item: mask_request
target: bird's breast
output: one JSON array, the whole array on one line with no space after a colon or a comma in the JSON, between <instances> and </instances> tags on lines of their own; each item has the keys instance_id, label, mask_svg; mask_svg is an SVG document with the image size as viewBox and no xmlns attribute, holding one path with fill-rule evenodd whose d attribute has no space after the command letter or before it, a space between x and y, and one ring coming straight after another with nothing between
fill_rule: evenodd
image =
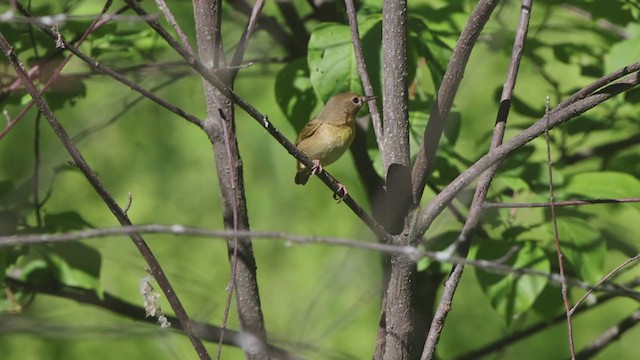
<instances>
[{"instance_id":1,"label":"bird's breast","mask_svg":"<svg viewBox=\"0 0 640 360\"><path fill-rule=\"evenodd\" d=\"M310 158L319 160L323 166L328 165L334 162L343 155L350 146L353 141L355 133L354 124L335 125L323 123L312 136L302 141L297 147Z\"/></svg>"}]
</instances>

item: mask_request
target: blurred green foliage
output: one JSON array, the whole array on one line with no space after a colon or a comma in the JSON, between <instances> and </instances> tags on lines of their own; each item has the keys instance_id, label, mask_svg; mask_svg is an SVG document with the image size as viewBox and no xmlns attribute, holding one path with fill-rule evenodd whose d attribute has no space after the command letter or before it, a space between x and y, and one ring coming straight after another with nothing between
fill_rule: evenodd
<instances>
[{"instance_id":1,"label":"blurred green foliage","mask_svg":"<svg viewBox=\"0 0 640 360\"><path fill-rule=\"evenodd\" d=\"M159 223L221 228L222 217L211 145L201 130L148 101L136 101L138 95L73 58L46 98L110 192L124 205L130 192L133 198L129 215L135 224ZM381 262L378 254L359 250L310 246L288 246L269 240L254 241L262 305L269 337L275 343L315 358L371 358L380 310ZM554 106L596 78L639 60L639 1L566 1L536 0L509 121L507 140L543 116L546 95ZM294 57L265 31L256 31L245 58L254 64L240 71L235 87L238 93L266 115L290 140L328 97L343 91L362 92L342 3L332 1L321 17L304 1L292 1L311 36L303 57ZM11 359L52 358L195 358L195 354L184 336L142 325L100 309L41 294L5 289L0 297L0 354ZM0 142L0 234L60 232L118 224L77 169L67 163L69 157L43 118L32 109ZM252 229L375 241L372 235L345 206L335 205L328 190L316 180L303 187L293 186L294 160L244 113L238 110L236 120ZM639 132L637 91L616 98L550 132L556 200L637 197L640 192L640 153L637 142L616 149L587 153L604 145L620 143ZM442 188L487 151L517 24L519 1L502 1L484 31L470 61L439 151L432 183ZM469 268L455 299L438 351L441 358L452 358L527 325L562 314L559 288L545 279L491 274ZM109 292L131 303L141 304L137 286L145 271L143 262L127 238L117 237L64 245L0 248L1 281L7 275L37 284L70 285L102 294ZM161 97L202 118L206 113L200 80L144 22L119 19L93 32L81 49L101 63L114 68ZM475 1L426 0L409 2L409 108L412 155L417 150L448 60ZM638 204L617 204L558 209L558 223L569 275L593 284L624 259L638 252L637 237L640 215ZM145 236L191 316L216 325L222 321L229 272L224 241L160 235ZM557 272L552 228L548 209L487 210L482 227L492 240L477 243L471 251L479 259L498 259L514 246L521 248L507 265ZM548 181L545 140L537 139L514 153L498 170L488 198L495 202L548 202ZM27 66L43 66L38 79L44 83L65 54L45 35L31 28L15 14L14 21L0 22L0 30ZM31 11L37 16L64 14L76 17L57 26L64 39L79 38L103 5L91 0L33 2ZM375 91L381 95L381 0L364 1L358 16L366 60ZM502 357L523 359L562 358L568 356L565 328L556 326L502 351ZM638 305L627 300L616 300L575 319L576 346L580 349ZM460 230L453 216L445 212L427 232L425 247L442 251ZM223 2L223 38L229 56L244 28L245 17ZM4 95L14 76L3 58L2 107L13 118L31 98L21 89ZM366 199L350 157L345 157L329 169L360 202ZM168 4L195 47L191 1L175 1ZM634 353L637 328L604 351L600 358L628 358ZM275 3L267 2L263 13L289 32L284 17ZM447 273L447 264L421 262L420 269ZM240 350L226 347L223 359L243 358ZM39 177L34 178L36 136L39 144ZM380 170L377 148L370 142L372 158ZM639 276L636 269L621 276L620 282ZM471 195L464 191L458 200L468 205ZM230 328L238 328L235 312L231 311ZM574 301L584 292L572 289Z\"/></svg>"}]
</instances>

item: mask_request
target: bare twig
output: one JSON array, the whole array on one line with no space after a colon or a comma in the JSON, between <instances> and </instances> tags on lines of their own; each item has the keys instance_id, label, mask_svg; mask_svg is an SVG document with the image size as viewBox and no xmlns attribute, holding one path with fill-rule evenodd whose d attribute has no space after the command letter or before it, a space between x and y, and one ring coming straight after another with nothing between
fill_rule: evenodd
<instances>
[{"instance_id":1,"label":"bare twig","mask_svg":"<svg viewBox=\"0 0 640 360\"><path fill-rule=\"evenodd\" d=\"M78 47L83 43L91 32L108 22L116 14L111 14L103 19L103 16L111 6L112 0L108 0L102 10L100 14L90 25L78 40L76 43ZM40 91L43 93L49 89L58 78L62 70L68 63L72 57L70 53L63 61L58 64L45 84ZM11 122L7 126L0 134L0 139L2 139L24 116L32 107L34 105L34 101L32 101L27 104ZM39 71L35 70L28 72L29 78ZM50 30L55 37L58 37L53 30Z\"/></svg>"},{"instance_id":2,"label":"bare twig","mask_svg":"<svg viewBox=\"0 0 640 360\"><path fill-rule=\"evenodd\" d=\"M195 54L193 50L190 45L189 41L187 37L183 31L170 10L166 4L164 0L155 0L158 7L163 14L168 23L170 24L178 35L181 40L184 47L188 51L192 54Z\"/></svg>"},{"instance_id":3,"label":"bare twig","mask_svg":"<svg viewBox=\"0 0 640 360\"><path fill-rule=\"evenodd\" d=\"M531 14L532 0L523 0L518 25L501 97L490 146L490 152L501 145L503 140L512 98L515 87L520 62L523 54L525 41L527 36ZM433 358L445 322L451 307L454 295L464 270L464 264L456 264L453 268L447 280L437 309L431 322L430 329L422 353L422 360ZM461 233L453 245L458 247L457 251L461 257L465 258L468 253L471 239L479 226L482 213L484 209L483 205L491 183L500 163L498 162L485 171L480 177L469 212Z\"/></svg>"},{"instance_id":4,"label":"bare twig","mask_svg":"<svg viewBox=\"0 0 640 360\"><path fill-rule=\"evenodd\" d=\"M56 284L58 286L41 286L10 277L6 278L9 288L19 288L75 301L79 303L92 305L126 317L135 320L155 324L155 319L145 316L145 312L143 308L125 301L106 291L99 297L95 291ZM195 320L191 320L191 325L200 340L211 342L218 342L221 336L221 328L217 326ZM302 358L282 348L269 344L270 353L275 359L290 360L299 360ZM226 329L225 345L241 348L243 344L243 337L241 332L234 330ZM171 324L171 329L185 333L177 318L169 315L165 315L167 319Z\"/></svg>"},{"instance_id":5,"label":"bare twig","mask_svg":"<svg viewBox=\"0 0 640 360\"><path fill-rule=\"evenodd\" d=\"M287 50L290 56L294 58L305 55L307 37L305 38L304 34L296 34L292 35L285 31L283 27L274 17L263 16L258 19L258 27L266 32L278 43ZM233 9L249 17L252 11L251 5L245 0L229 0L228 2Z\"/></svg>"},{"instance_id":6,"label":"bare twig","mask_svg":"<svg viewBox=\"0 0 640 360\"><path fill-rule=\"evenodd\" d=\"M359 73L365 94L365 96L375 96L374 91L369 76L364 58L364 55L357 22L356 12L353 0L345 0L346 11L351 30L353 46ZM375 136L380 152L384 152L383 134L382 121L378 109L376 100L371 100L368 105Z\"/></svg>"},{"instance_id":7,"label":"bare twig","mask_svg":"<svg viewBox=\"0 0 640 360\"><path fill-rule=\"evenodd\" d=\"M596 80L595 81L579 90L557 106L554 110L555 111L562 109L576 102L585 98L592 93L616 80L636 72L640 71L640 62L636 62L604 76Z\"/></svg>"},{"instance_id":8,"label":"bare twig","mask_svg":"<svg viewBox=\"0 0 640 360\"><path fill-rule=\"evenodd\" d=\"M595 289L603 283L607 281L612 277L618 272L629 264L640 259L640 254L637 255L628 259L618 266L612 270L595 284L592 290L588 290L579 301L577 301L571 309L569 314L573 315L579 307Z\"/></svg>"},{"instance_id":9,"label":"bare twig","mask_svg":"<svg viewBox=\"0 0 640 360\"><path fill-rule=\"evenodd\" d=\"M0 23L28 23L33 25L53 27L54 26L62 26L69 22L76 22L91 20L97 18L101 20L107 19L117 21L130 23L128 22L147 20L138 16L133 16L121 15L111 16L102 14L96 15L71 15L63 13L43 16L39 17L26 17L10 16L6 16L6 12L0 15ZM147 19L158 19L158 15L148 15Z\"/></svg>"},{"instance_id":10,"label":"bare twig","mask_svg":"<svg viewBox=\"0 0 640 360\"><path fill-rule=\"evenodd\" d=\"M407 246L377 243L351 239L319 236L302 236L281 232L268 231L228 230L217 230L180 225L144 224L146 225L128 225L119 227L90 229L66 233L48 234L31 234L0 236L0 247L31 244L65 242L121 235L142 234L171 234L175 235L225 239L244 238L281 240L288 246L293 244L304 245L314 244L359 249L403 256L413 263L425 258L429 258L439 262L472 266L492 273L536 276L546 278L554 284L560 284L560 278L558 274L544 272L527 268L514 268L504 264L504 257L489 260L481 259L472 260L454 255L449 251L427 251L414 246ZM626 288L604 282L596 290L600 292L624 296L640 301L640 293L632 291ZM573 278L566 277L568 285L587 290L593 289L594 286Z\"/></svg>"},{"instance_id":11,"label":"bare twig","mask_svg":"<svg viewBox=\"0 0 640 360\"><path fill-rule=\"evenodd\" d=\"M53 113L45 100L28 76L23 65L18 59L2 33L0 33L0 47L22 80L25 87L32 97L38 107L48 121L52 128L87 179L122 225L131 225L131 222L88 164L82 155L71 141L68 135ZM149 266L154 276L186 331L200 359L208 359L209 356L201 341L195 336L189 325L189 318L168 280L160 265L147 245L139 234L130 234L131 238Z\"/></svg>"},{"instance_id":12,"label":"bare twig","mask_svg":"<svg viewBox=\"0 0 640 360\"><path fill-rule=\"evenodd\" d=\"M419 240L419 234L423 234L437 216L445 209L449 202L453 200L457 194L484 171L493 165L505 159L511 152L527 143L543 133L549 127L554 127L585 112L603 102L621 93L631 90L640 84L640 75L636 74L612 84L603 89L559 110L555 109L549 113L548 117L542 118L528 128L482 157L456 178L423 209L419 210L411 238Z\"/></svg>"},{"instance_id":13,"label":"bare twig","mask_svg":"<svg viewBox=\"0 0 640 360\"><path fill-rule=\"evenodd\" d=\"M162 99L121 75L110 68L101 64L96 60L86 55L77 48L63 39L64 47L90 66L94 70L107 75L115 79L133 90L138 92L144 96L155 102L159 105L174 113L199 127L202 127L202 121L198 118L186 112L180 108ZM55 39L57 35L47 27L35 24L42 32ZM19 5L18 8L25 16L31 16L31 14L23 7Z\"/></svg>"},{"instance_id":14,"label":"bare twig","mask_svg":"<svg viewBox=\"0 0 640 360\"><path fill-rule=\"evenodd\" d=\"M640 198L622 198L618 199L603 199L581 200L571 200L555 202L553 204L554 207L577 206L584 205L606 204L625 203L635 203L640 202ZM519 208L527 208L550 207L552 203L546 202L539 202L535 203L484 203L485 208L506 208L510 209Z\"/></svg>"},{"instance_id":15,"label":"bare twig","mask_svg":"<svg viewBox=\"0 0 640 360\"><path fill-rule=\"evenodd\" d=\"M456 358L456 360L473 360L482 358L490 354L503 349L521 340L529 338L533 335L543 330L547 329L551 326L562 322L566 322L566 315L564 312L550 320L543 320L537 323L516 331L508 335L502 337L480 348L464 354ZM596 308L618 297L612 294L606 294L596 298L594 302L590 302L588 305L578 308L574 315L577 315ZM624 285L632 289L640 284L640 277Z\"/></svg>"},{"instance_id":16,"label":"bare twig","mask_svg":"<svg viewBox=\"0 0 640 360\"><path fill-rule=\"evenodd\" d=\"M72 137L72 141L76 143L87 138L96 133L104 129L118 121L129 111L133 109L140 102L147 98L143 95L139 95L134 99L126 102L122 105L122 109L117 113L112 115L109 119L102 122L86 128L82 130ZM171 77L164 81L150 88L149 91L154 92L167 86L174 84L179 79L189 74L187 73L181 73Z\"/></svg>"},{"instance_id":17,"label":"bare twig","mask_svg":"<svg viewBox=\"0 0 640 360\"><path fill-rule=\"evenodd\" d=\"M237 45L230 66L237 66L241 63L246 51L248 47L249 40L254 31L263 9L266 0L256 0L253 8L252 9L251 14L243 31L243 33ZM238 69L232 69L230 78L232 83L236 75L237 75Z\"/></svg>"},{"instance_id":18,"label":"bare twig","mask_svg":"<svg viewBox=\"0 0 640 360\"><path fill-rule=\"evenodd\" d=\"M259 123L264 128L293 156L304 165L310 168L313 166L312 161L301 152L285 137L277 130L269 120L267 116L261 113L255 108L235 93L228 85L223 82L197 59L191 55L161 27L159 23L150 20L148 24L196 70L206 81L217 89L225 96L236 104ZM390 237L386 230L369 214L348 194L342 201L380 238L388 240ZM340 190L338 181L325 170L316 175L335 193ZM141 15L146 15L146 12L133 0L125 0L132 8L136 12Z\"/></svg>"},{"instance_id":19,"label":"bare twig","mask_svg":"<svg viewBox=\"0 0 640 360\"><path fill-rule=\"evenodd\" d=\"M421 197L427 180L433 167L437 149L446 122L465 69L472 50L477 41L479 35L499 1L495 0L480 0L474 9L468 20L455 48L439 89L436 100L433 105L424 135L423 142L417 156L412 173L413 193L414 203L418 204Z\"/></svg>"},{"instance_id":20,"label":"bare twig","mask_svg":"<svg viewBox=\"0 0 640 360\"><path fill-rule=\"evenodd\" d=\"M130 192L128 192L127 201L127 203L123 211L126 216L128 212L129 211L132 204L132 193Z\"/></svg>"},{"instance_id":21,"label":"bare twig","mask_svg":"<svg viewBox=\"0 0 640 360\"><path fill-rule=\"evenodd\" d=\"M589 359L617 340L626 332L634 328L640 321L640 310L637 310L617 324L608 329L598 338L589 345L579 352L576 356L577 359Z\"/></svg>"},{"instance_id":22,"label":"bare twig","mask_svg":"<svg viewBox=\"0 0 640 360\"><path fill-rule=\"evenodd\" d=\"M557 223L556 210L555 211L552 168L551 153L549 130L549 125L547 125L545 135L547 154L547 164L549 180L549 192L551 216L551 220L553 225L554 235L554 243L558 260L559 272L561 279L561 291L564 304L567 321L568 340L572 359L575 360L575 350L573 337L571 313L568 295L567 285L565 280L563 254L561 248ZM550 98L547 95L545 116L548 120Z\"/></svg>"}]
</instances>

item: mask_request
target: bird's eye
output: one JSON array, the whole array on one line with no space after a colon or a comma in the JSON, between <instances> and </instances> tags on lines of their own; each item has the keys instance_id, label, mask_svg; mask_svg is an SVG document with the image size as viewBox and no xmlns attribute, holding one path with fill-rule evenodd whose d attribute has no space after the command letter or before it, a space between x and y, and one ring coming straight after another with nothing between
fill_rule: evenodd
<instances>
[{"instance_id":1,"label":"bird's eye","mask_svg":"<svg viewBox=\"0 0 640 360\"><path fill-rule=\"evenodd\" d=\"M360 105L360 101L359 97L354 97L352 100L354 104L359 105Z\"/></svg>"}]
</instances>

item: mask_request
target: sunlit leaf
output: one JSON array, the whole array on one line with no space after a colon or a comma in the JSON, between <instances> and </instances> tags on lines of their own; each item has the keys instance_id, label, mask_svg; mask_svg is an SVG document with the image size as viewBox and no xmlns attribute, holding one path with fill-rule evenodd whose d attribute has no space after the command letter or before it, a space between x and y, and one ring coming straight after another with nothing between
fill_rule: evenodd
<instances>
[{"instance_id":1,"label":"sunlit leaf","mask_svg":"<svg viewBox=\"0 0 640 360\"><path fill-rule=\"evenodd\" d=\"M614 198L636 197L640 195L640 181L633 176L625 173L617 172L584 172L571 177L566 186L565 191L576 196L590 199L605 198Z\"/></svg>"}]
</instances>

